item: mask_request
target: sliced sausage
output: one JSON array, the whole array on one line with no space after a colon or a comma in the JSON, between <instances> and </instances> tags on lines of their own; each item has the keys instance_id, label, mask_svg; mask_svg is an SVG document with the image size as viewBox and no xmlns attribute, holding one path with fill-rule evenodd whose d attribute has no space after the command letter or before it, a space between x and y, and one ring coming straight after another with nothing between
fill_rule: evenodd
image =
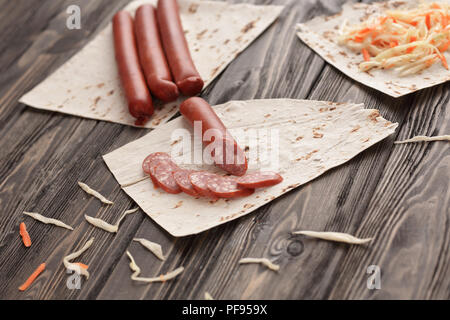
<instances>
[{"instance_id":1,"label":"sliced sausage","mask_svg":"<svg viewBox=\"0 0 450 320\"><path fill-rule=\"evenodd\" d=\"M150 93L147 87L145 80L139 61L134 30L133 20L130 14L126 11L120 11L115 14L112 22L113 28L115 56L121 81L128 104L130 114L138 120L134 121L136 125L143 125L152 115L154 111L153 105Z\"/></svg>"},{"instance_id":2,"label":"sliced sausage","mask_svg":"<svg viewBox=\"0 0 450 320\"><path fill-rule=\"evenodd\" d=\"M152 181L155 189L159 188L158 182L155 180L152 169L152 164L155 164L162 161L168 161L172 162L170 155L164 152L157 152L151 154L145 158L142 164L143 171L148 174L149 174Z\"/></svg>"},{"instance_id":3,"label":"sliced sausage","mask_svg":"<svg viewBox=\"0 0 450 320\"><path fill-rule=\"evenodd\" d=\"M179 94L178 89L172 78L161 43L156 17L156 10L150 3L139 7L136 12L135 17L135 29L139 53L139 57L147 83L152 95L165 102L175 101Z\"/></svg>"},{"instance_id":4,"label":"sliced sausage","mask_svg":"<svg viewBox=\"0 0 450 320\"><path fill-rule=\"evenodd\" d=\"M180 106L180 111L185 118L193 125L195 121L200 121L202 125L202 131L203 137L208 130L214 130L214 134L222 141L223 148L219 148L221 151L212 154L216 164L230 174L240 176L245 174L248 166L245 154L235 141L222 122L212 108L204 99L197 97L193 97L184 101ZM209 141L205 141L202 139L205 144L209 144Z\"/></svg>"},{"instance_id":5,"label":"sliced sausage","mask_svg":"<svg viewBox=\"0 0 450 320\"><path fill-rule=\"evenodd\" d=\"M281 175L275 172L271 172L267 171L268 172L260 172L248 173L245 175L236 179L238 185L245 188L258 188L269 187L277 184L283 181L283 179Z\"/></svg>"},{"instance_id":6,"label":"sliced sausage","mask_svg":"<svg viewBox=\"0 0 450 320\"><path fill-rule=\"evenodd\" d=\"M176 0L159 0L157 6L157 19L161 36L162 42L169 66L176 83L179 89L184 95L193 96L201 92L204 84L192 60L182 26L178 6Z\"/></svg>"},{"instance_id":7,"label":"sliced sausage","mask_svg":"<svg viewBox=\"0 0 450 320\"><path fill-rule=\"evenodd\" d=\"M156 153L152 153L145 158L142 164L143 171L148 174L150 173L150 167L152 163L152 162L166 160L171 160L171 158L169 154L164 152L154 152Z\"/></svg>"},{"instance_id":8,"label":"sliced sausage","mask_svg":"<svg viewBox=\"0 0 450 320\"><path fill-rule=\"evenodd\" d=\"M254 189L245 188L238 185L235 178L224 176L210 176L207 180L207 186L210 191L216 196L222 198L232 198L243 197L248 196L254 193Z\"/></svg>"},{"instance_id":9,"label":"sliced sausage","mask_svg":"<svg viewBox=\"0 0 450 320\"><path fill-rule=\"evenodd\" d=\"M182 170L178 170L173 173L173 176L176 182L182 191L187 194L195 197L199 196L199 194L194 188L190 180L189 175L195 171L186 170L180 169Z\"/></svg>"},{"instance_id":10,"label":"sliced sausage","mask_svg":"<svg viewBox=\"0 0 450 320\"><path fill-rule=\"evenodd\" d=\"M216 174L203 171L199 171L197 172L193 172L189 174L189 178L191 182L192 185L199 195L206 197L214 198L218 198L209 190L207 183L209 178L214 176L218 176Z\"/></svg>"},{"instance_id":11,"label":"sliced sausage","mask_svg":"<svg viewBox=\"0 0 450 320\"><path fill-rule=\"evenodd\" d=\"M173 174L177 169L171 163L166 161L162 161L152 166L152 173L154 178L162 189L168 193L174 194L178 194L182 191L179 187L174 178Z\"/></svg>"}]
</instances>

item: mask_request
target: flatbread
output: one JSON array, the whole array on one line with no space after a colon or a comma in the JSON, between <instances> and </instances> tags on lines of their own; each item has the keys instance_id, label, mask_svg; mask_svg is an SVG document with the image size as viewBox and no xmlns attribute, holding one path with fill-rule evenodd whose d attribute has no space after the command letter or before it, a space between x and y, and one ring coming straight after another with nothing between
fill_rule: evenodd
<instances>
[{"instance_id":1,"label":"flatbread","mask_svg":"<svg viewBox=\"0 0 450 320\"><path fill-rule=\"evenodd\" d=\"M410 1L399 1L379 2L371 4L359 3L346 3L343 7L343 11L333 16L325 16L317 17L305 23L297 24L297 36L326 61L351 78L367 86L375 89L394 97L399 97L421 89L433 86L450 80L450 71L444 68L441 63L436 63L429 68L420 73L403 77L398 75L393 69L387 69L371 70L367 72L360 71L358 66L363 60L362 54L353 51L344 46L340 46L337 42L338 34L338 30L346 18L349 25L355 24L372 16L378 16L388 9L404 9L417 7L419 0L412 0ZM450 58L450 54L447 50L444 54L448 61Z\"/></svg>"},{"instance_id":2,"label":"flatbread","mask_svg":"<svg viewBox=\"0 0 450 320\"><path fill-rule=\"evenodd\" d=\"M338 103L304 100L276 99L263 100L233 101L214 107L215 111L229 129L241 147L245 149L249 160L249 172L255 170L269 170L279 172L284 178L283 182L270 188L258 189L250 196L236 199L212 201L205 198L196 199L183 193L179 194L169 194L159 189L154 189L150 179L143 180L142 162L147 155L153 152L169 152L177 164L184 168L225 173L211 164L192 164L191 155L203 149L201 145L192 142L190 146L179 137L193 132L190 124L182 117L173 120L144 136L102 157L120 185L129 185L122 188L151 218L172 235L178 237L199 233L247 214L287 192L310 181L332 168L344 163L372 145L393 133L398 124L389 122L381 117L378 110L364 109L362 104ZM256 133L257 142L249 138ZM185 146L185 152L180 152L181 146ZM139 182L130 185L134 180Z\"/></svg>"},{"instance_id":3,"label":"flatbread","mask_svg":"<svg viewBox=\"0 0 450 320\"><path fill-rule=\"evenodd\" d=\"M112 28L111 23L79 52L40 84L20 98L20 102L36 108L70 114L86 118L102 120L134 126L135 119L129 114L126 100L121 86L114 55ZM207 87L226 66L270 25L271 25L284 7L271 5L263 6L258 6L247 4L231 4L215 1L195 1L179 0L180 12L182 22L193 60ZM178 110L178 105L185 98L181 98L177 101L163 105L159 102L154 100L155 106L155 113L145 127L154 128L167 122ZM157 0L138 0L131 3L124 8L133 14L138 7L145 3L157 4Z\"/></svg>"}]
</instances>

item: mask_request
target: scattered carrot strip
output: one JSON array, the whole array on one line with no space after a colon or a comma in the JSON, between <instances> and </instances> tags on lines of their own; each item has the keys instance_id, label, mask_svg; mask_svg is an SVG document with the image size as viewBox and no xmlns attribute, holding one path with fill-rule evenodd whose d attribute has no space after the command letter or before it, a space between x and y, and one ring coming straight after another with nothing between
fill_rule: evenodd
<instances>
[{"instance_id":1,"label":"scattered carrot strip","mask_svg":"<svg viewBox=\"0 0 450 320\"><path fill-rule=\"evenodd\" d=\"M441 55L441 56L438 57L441 59L443 65L447 70L449 69L447 61L445 57L446 56Z\"/></svg>"},{"instance_id":2,"label":"scattered carrot strip","mask_svg":"<svg viewBox=\"0 0 450 320\"><path fill-rule=\"evenodd\" d=\"M80 266L78 267L85 269L86 271L89 267L88 265L78 262L74 263L73 264Z\"/></svg>"},{"instance_id":3,"label":"scattered carrot strip","mask_svg":"<svg viewBox=\"0 0 450 320\"><path fill-rule=\"evenodd\" d=\"M370 61L370 55L368 51L366 50L368 49L363 48L362 51L363 56L365 61Z\"/></svg>"},{"instance_id":4,"label":"scattered carrot strip","mask_svg":"<svg viewBox=\"0 0 450 320\"><path fill-rule=\"evenodd\" d=\"M25 283L20 286L19 289L21 291L25 291L34 281L45 269L46 265L45 263L40 264L38 267L25 282Z\"/></svg>"},{"instance_id":5,"label":"scattered carrot strip","mask_svg":"<svg viewBox=\"0 0 450 320\"><path fill-rule=\"evenodd\" d=\"M23 222L21 223L20 224L20 234L22 238L23 242L26 248L31 246L31 239L26 229L26 226L24 222Z\"/></svg>"},{"instance_id":6,"label":"scattered carrot strip","mask_svg":"<svg viewBox=\"0 0 450 320\"><path fill-rule=\"evenodd\" d=\"M364 38L363 37L355 36L353 40L356 42L360 43L364 41Z\"/></svg>"},{"instance_id":7,"label":"scattered carrot strip","mask_svg":"<svg viewBox=\"0 0 450 320\"><path fill-rule=\"evenodd\" d=\"M418 22L416 21L412 21L409 23L413 26L417 26Z\"/></svg>"},{"instance_id":8,"label":"scattered carrot strip","mask_svg":"<svg viewBox=\"0 0 450 320\"><path fill-rule=\"evenodd\" d=\"M428 30L431 29L431 19L430 14L427 14L426 17L425 22Z\"/></svg>"},{"instance_id":9,"label":"scattered carrot strip","mask_svg":"<svg viewBox=\"0 0 450 320\"><path fill-rule=\"evenodd\" d=\"M407 53L411 53L413 51L415 51L413 50L417 47L415 46L410 46L412 47L408 47L406 50Z\"/></svg>"},{"instance_id":10,"label":"scattered carrot strip","mask_svg":"<svg viewBox=\"0 0 450 320\"><path fill-rule=\"evenodd\" d=\"M411 36L410 41L410 43L413 42L417 41L417 37L413 36Z\"/></svg>"}]
</instances>

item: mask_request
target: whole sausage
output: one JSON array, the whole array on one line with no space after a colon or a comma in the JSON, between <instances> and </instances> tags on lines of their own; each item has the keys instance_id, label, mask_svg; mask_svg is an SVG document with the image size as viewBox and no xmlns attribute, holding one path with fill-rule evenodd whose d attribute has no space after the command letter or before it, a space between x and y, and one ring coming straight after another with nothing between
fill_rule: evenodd
<instances>
[{"instance_id":1,"label":"whole sausage","mask_svg":"<svg viewBox=\"0 0 450 320\"><path fill-rule=\"evenodd\" d=\"M149 88L152 95L165 102L175 101L179 94L178 89L172 78L161 43L160 37L157 24L155 10L152 5L148 4L139 7L136 12L135 17L135 29L140 62Z\"/></svg>"},{"instance_id":2,"label":"whole sausage","mask_svg":"<svg viewBox=\"0 0 450 320\"><path fill-rule=\"evenodd\" d=\"M210 130L214 130L222 136L223 146L221 153L212 154L216 165L233 175L241 176L244 175L248 168L247 160L243 151L237 144L222 122L212 108L204 99L197 97L193 97L184 101L180 106L180 111L182 115L188 119L192 125L196 121L200 121L202 124L202 133L204 137L206 131ZM205 144L210 142L204 141Z\"/></svg>"},{"instance_id":3,"label":"whole sausage","mask_svg":"<svg viewBox=\"0 0 450 320\"><path fill-rule=\"evenodd\" d=\"M179 14L178 6L176 0L159 0L157 6L157 18L162 41L164 49L171 72L179 89L184 95L191 96L197 95L202 90L204 83L199 74L192 60L182 26Z\"/></svg>"},{"instance_id":4,"label":"whole sausage","mask_svg":"<svg viewBox=\"0 0 450 320\"><path fill-rule=\"evenodd\" d=\"M130 114L137 119L135 124L140 125L144 124L154 112L151 96L147 87L143 73L139 62L135 36L133 19L129 13L125 11L120 11L115 14L112 21L113 27L115 55L120 77L128 104Z\"/></svg>"}]
</instances>

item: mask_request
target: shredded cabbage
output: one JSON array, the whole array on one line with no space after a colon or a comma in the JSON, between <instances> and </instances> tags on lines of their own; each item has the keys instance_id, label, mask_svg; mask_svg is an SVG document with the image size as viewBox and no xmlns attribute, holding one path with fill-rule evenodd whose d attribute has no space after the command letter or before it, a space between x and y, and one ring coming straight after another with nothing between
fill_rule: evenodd
<instances>
[{"instance_id":1,"label":"shredded cabbage","mask_svg":"<svg viewBox=\"0 0 450 320\"><path fill-rule=\"evenodd\" d=\"M359 66L362 71L367 71L373 68L384 69L393 69L402 76L414 74L428 68L439 61L448 70L448 64L443 53L450 48L450 23L449 4L436 2L430 3L421 2L417 8L408 10L388 10L381 16L373 17L358 25L349 26L346 19L340 29L339 44L344 45L351 49L362 53L364 60Z\"/></svg>"}]
</instances>

